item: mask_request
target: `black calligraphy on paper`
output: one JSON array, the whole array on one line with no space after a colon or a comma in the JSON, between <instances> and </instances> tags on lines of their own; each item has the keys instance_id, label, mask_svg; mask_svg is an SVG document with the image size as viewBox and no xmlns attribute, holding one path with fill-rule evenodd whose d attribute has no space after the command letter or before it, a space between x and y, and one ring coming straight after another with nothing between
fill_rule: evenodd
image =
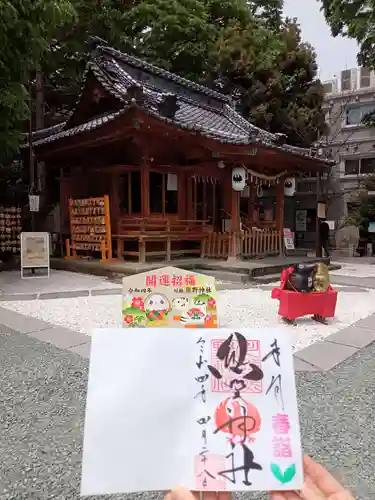
<instances>
[{"instance_id":1,"label":"black calligraphy on paper","mask_svg":"<svg viewBox=\"0 0 375 500\"><path fill-rule=\"evenodd\" d=\"M220 475L228 480L233 484L236 484L236 472L240 472L243 471L244 475L243 485L249 486L252 484L249 479L249 474L251 470L262 470L262 466L254 461L254 453L250 450L246 444L242 444L243 458L242 465L238 466L235 465L234 454L233 452L226 456L227 460L229 457L231 460L231 468L219 472L219 476Z\"/></svg>"},{"instance_id":2,"label":"black calligraphy on paper","mask_svg":"<svg viewBox=\"0 0 375 500\"><path fill-rule=\"evenodd\" d=\"M221 344L216 353L217 358L223 362L224 370L231 372L232 375L228 386L234 391L234 397L240 397L241 391L245 389L248 381L253 381L253 382L262 380L264 375L262 369L258 366L252 363L246 361L248 349L247 339L241 334L237 332L232 334ZM208 369L212 375L214 377L219 380L223 378L223 374L218 369L211 365L208 365Z\"/></svg>"},{"instance_id":3,"label":"black calligraphy on paper","mask_svg":"<svg viewBox=\"0 0 375 500\"><path fill-rule=\"evenodd\" d=\"M274 342L270 345L271 349L267 355L263 357L262 362L265 362L269 357L270 359L271 355L275 363L279 368L280 366L280 349L277 343L277 341L278 340L274 339Z\"/></svg>"},{"instance_id":4,"label":"black calligraphy on paper","mask_svg":"<svg viewBox=\"0 0 375 500\"><path fill-rule=\"evenodd\" d=\"M203 468L202 472L197 476L202 478L202 487L206 488L208 484L208 478L216 479L214 475L206 468L207 456L209 452L207 434L207 424L212 420L210 416L203 415L197 419L197 423L201 428L201 438L202 446L199 455L201 465L202 463ZM200 398L201 402L205 404L207 400L207 391L206 386L209 378L209 374L205 373L206 369L204 365L207 365L207 360L205 360L203 355L204 351L205 341L201 336L196 343L200 346L200 351L196 365L200 373L195 377L195 381L199 384L199 390L194 399Z\"/></svg>"},{"instance_id":5,"label":"black calligraphy on paper","mask_svg":"<svg viewBox=\"0 0 375 500\"><path fill-rule=\"evenodd\" d=\"M273 388L273 393L275 398L279 403L282 409L284 410L284 403L282 389L282 379L281 374L280 374L276 376L272 376L270 385L266 391L266 395L268 395L271 391Z\"/></svg>"},{"instance_id":6,"label":"black calligraphy on paper","mask_svg":"<svg viewBox=\"0 0 375 500\"><path fill-rule=\"evenodd\" d=\"M284 411L284 403L282 387L282 377L280 372L276 375L272 375L271 381L266 391L266 395L272 392L275 398L280 405ZM263 357L262 362L266 361L272 357L273 360L277 367L280 368L280 359L281 353L279 345L278 347L277 339L275 339L270 346L271 350Z\"/></svg>"}]
</instances>

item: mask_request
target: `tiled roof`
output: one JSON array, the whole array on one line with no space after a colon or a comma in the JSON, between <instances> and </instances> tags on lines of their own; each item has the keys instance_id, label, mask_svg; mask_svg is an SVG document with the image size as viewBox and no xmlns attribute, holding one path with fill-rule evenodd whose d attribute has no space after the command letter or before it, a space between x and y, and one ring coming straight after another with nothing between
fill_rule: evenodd
<instances>
[{"instance_id":1,"label":"tiled roof","mask_svg":"<svg viewBox=\"0 0 375 500\"><path fill-rule=\"evenodd\" d=\"M127 110L130 104L136 105L144 112L159 119L179 127L214 139L223 143L238 144L258 144L292 153L299 156L311 157L310 150L286 145L278 145L278 136L258 128L246 120L230 106L228 98L212 90L202 86L126 54L105 46L97 47L96 56L88 65L88 71L92 72L103 87L121 103ZM52 133L48 133L53 127L44 131L46 135L38 135L33 142L34 146L52 142L61 138L90 131L115 118L125 110L95 118L86 123L69 128L69 122L59 125ZM171 93L166 81L169 81L193 92L176 92L176 108L173 116L168 116L160 110L163 102ZM137 70L144 71L158 78L158 80L136 78ZM138 89L140 98L138 100L131 97L133 89ZM197 95L205 98L197 99ZM328 160L323 161L328 164Z\"/></svg>"},{"instance_id":2,"label":"tiled roof","mask_svg":"<svg viewBox=\"0 0 375 500\"><path fill-rule=\"evenodd\" d=\"M119 116L125 113L130 106L127 106L120 110L120 111L98 117L77 126L60 131L52 135L33 141L33 145L36 146L49 143L59 139L81 134L91 131L98 128L107 123L113 120Z\"/></svg>"},{"instance_id":3,"label":"tiled roof","mask_svg":"<svg viewBox=\"0 0 375 500\"><path fill-rule=\"evenodd\" d=\"M177 83L183 86L186 86L201 93L224 102L230 102L230 98L213 90L184 78L159 67L153 65L145 61L107 46L98 47L104 54L133 66L143 69L151 73L159 76L163 78Z\"/></svg>"}]
</instances>

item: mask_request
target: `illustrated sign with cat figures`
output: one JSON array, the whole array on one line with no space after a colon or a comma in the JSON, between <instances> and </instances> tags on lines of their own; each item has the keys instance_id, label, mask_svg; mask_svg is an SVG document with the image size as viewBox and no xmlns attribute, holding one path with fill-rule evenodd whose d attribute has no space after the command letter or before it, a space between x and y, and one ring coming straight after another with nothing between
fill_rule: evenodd
<instances>
[{"instance_id":1,"label":"illustrated sign with cat figures","mask_svg":"<svg viewBox=\"0 0 375 500\"><path fill-rule=\"evenodd\" d=\"M132 328L153 327L215 328L218 326L216 296L215 278L201 274L172 267L167 267L124 278L123 284L122 318L123 326Z\"/></svg>"}]
</instances>

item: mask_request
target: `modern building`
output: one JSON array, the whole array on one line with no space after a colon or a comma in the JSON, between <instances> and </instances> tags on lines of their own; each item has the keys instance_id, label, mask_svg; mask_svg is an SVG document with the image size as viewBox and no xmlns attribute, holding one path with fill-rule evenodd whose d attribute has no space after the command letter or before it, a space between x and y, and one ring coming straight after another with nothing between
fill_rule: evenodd
<instances>
[{"instance_id":1,"label":"modern building","mask_svg":"<svg viewBox=\"0 0 375 500\"><path fill-rule=\"evenodd\" d=\"M331 173L330 202L327 218L340 223L346 215L350 215L353 194L361 184L366 176L375 173L375 127L366 126L364 122L365 117L371 113L375 112L375 73L364 67L342 70L340 75L331 80L324 83L325 97L324 107L326 114L326 121L329 127L328 135L322 138L322 144L328 157L335 159L337 162Z\"/></svg>"}]
</instances>

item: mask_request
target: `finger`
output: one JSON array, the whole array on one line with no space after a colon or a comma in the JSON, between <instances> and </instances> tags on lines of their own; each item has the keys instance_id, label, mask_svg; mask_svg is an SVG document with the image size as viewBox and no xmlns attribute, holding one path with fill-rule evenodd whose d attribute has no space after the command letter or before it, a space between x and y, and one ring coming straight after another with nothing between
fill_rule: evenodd
<instances>
[{"instance_id":1,"label":"finger","mask_svg":"<svg viewBox=\"0 0 375 500\"><path fill-rule=\"evenodd\" d=\"M324 467L316 462L312 458L305 456L303 460L304 470L305 473L325 496L329 496L338 493L345 492L346 490Z\"/></svg>"},{"instance_id":2,"label":"finger","mask_svg":"<svg viewBox=\"0 0 375 500\"><path fill-rule=\"evenodd\" d=\"M270 496L270 500L301 500L301 498L297 493L290 491L281 492L271 492Z\"/></svg>"},{"instance_id":3,"label":"finger","mask_svg":"<svg viewBox=\"0 0 375 500\"><path fill-rule=\"evenodd\" d=\"M191 491L181 486L180 486L173 489L166 495L165 500L199 500L199 496L196 499ZM199 491L198 494L199 495Z\"/></svg>"},{"instance_id":4,"label":"finger","mask_svg":"<svg viewBox=\"0 0 375 500\"><path fill-rule=\"evenodd\" d=\"M327 498L322 492L315 484L309 476L305 475L305 480L302 489L298 491L299 496L304 500L324 500Z\"/></svg>"},{"instance_id":5,"label":"finger","mask_svg":"<svg viewBox=\"0 0 375 500\"><path fill-rule=\"evenodd\" d=\"M202 492L202 500L232 500L232 494L228 492Z\"/></svg>"}]
</instances>

